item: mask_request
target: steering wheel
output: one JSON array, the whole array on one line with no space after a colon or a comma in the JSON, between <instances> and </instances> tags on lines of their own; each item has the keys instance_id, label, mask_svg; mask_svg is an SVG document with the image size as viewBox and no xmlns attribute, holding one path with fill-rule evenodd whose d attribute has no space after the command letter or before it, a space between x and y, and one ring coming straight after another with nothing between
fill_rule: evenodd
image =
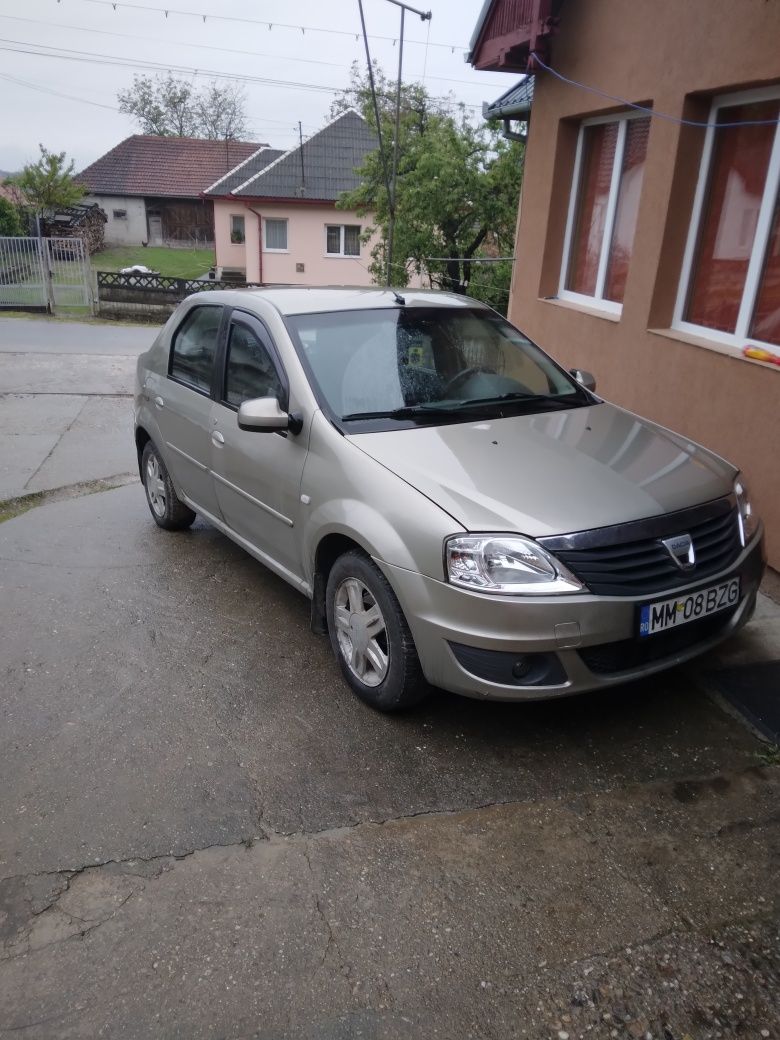
<instances>
[{"instance_id":1,"label":"steering wheel","mask_svg":"<svg viewBox=\"0 0 780 1040\"><path fill-rule=\"evenodd\" d=\"M458 373L447 382L442 391L445 397L450 395L451 392L456 390L470 378L475 375L482 373L497 375L494 369L487 366L478 365L476 366L471 366Z\"/></svg>"}]
</instances>

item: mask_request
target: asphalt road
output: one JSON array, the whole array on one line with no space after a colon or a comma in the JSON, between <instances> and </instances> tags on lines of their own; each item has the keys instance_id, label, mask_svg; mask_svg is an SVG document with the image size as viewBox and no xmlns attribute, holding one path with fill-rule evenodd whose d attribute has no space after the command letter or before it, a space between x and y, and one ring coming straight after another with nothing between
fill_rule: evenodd
<instances>
[{"instance_id":1,"label":"asphalt road","mask_svg":"<svg viewBox=\"0 0 780 1040\"><path fill-rule=\"evenodd\" d=\"M71 1038L371 1038L632 1038L780 1037L780 952L777 887L780 770L749 731L701 692L697 669L578 699L531 705L482 704L442 694L406 717L383 717L362 706L343 685L325 639L309 632L306 600L201 521L188 532L168 534L153 525L138 482L112 490L50 500L0 526L0 1037ZM759 653L765 625L778 630L773 605L763 602L761 619L726 651L735 661ZM16 422L37 420L19 403ZM80 466L93 465L87 436Z\"/></svg>"},{"instance_id":2,"label":"asphalt road","mask_svg":"<svg viewBox=\"0 0 780 1040\"><path fill-rule=\"evenodd\" d=\"M79 482L123 475L135 471L136 463L132 440L132 389L137 356L149 347L156 333L156 328L58 321L42 318L0 318L0 500L63 487Z\"/></svg>"}]
</instances>

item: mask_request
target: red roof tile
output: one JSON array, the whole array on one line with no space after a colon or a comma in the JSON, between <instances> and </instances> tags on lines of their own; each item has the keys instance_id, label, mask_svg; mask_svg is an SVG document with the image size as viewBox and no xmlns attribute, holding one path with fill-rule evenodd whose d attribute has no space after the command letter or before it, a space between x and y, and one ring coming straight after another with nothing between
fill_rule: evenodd
<instances>
[{"instance_id":1,"label":"red roof tile","mask_svg":"<svg viewBox=\"0 0 780 1040\"><path fill-rule=\"evenodd\" d=\"M179 197L197 197L216 180L245 160L263 145L259 143L145 135L132 135L82 171L77 178L89 191L101 194Z\"/></svg>"}]
</instances>

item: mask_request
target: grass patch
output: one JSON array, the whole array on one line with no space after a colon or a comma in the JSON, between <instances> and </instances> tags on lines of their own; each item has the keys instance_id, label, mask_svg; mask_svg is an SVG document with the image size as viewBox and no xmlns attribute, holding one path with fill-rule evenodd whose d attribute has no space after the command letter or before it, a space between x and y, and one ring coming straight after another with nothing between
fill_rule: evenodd
<instances>
[{"instance_id":1,"label":"grass patch","mask_svg":"<svg viewBox=\"0 0 780 1040\"><path fill-rule=\"evenodd\" d=\"M165 276L191 279L199 277L204 274L214 265L215 259L214 251L210 249L178 249L163 247L115 247L102 250L92 255L91 260L93 268L100 271L118 271L125 267L138 264L143 265Z\"/></svg>"},{"instance_id":2,"label":"grass patch","mask_svg":"<svg viewBox=\"0 0 780 1040\"><path fill-rule=\"evenodd\" d=\"M0 501L0 523L16 517L41 503L45 497L43 492L36 492L16 498L8 500Z\"/></svg>"},{"instance_id":3,"label":"grass patch","mask_svg":"<svg viewBox=\"0 0 780 1040\"><path fill-rule=\"evenodd\" d=\"M775 766L780 765L780 746L774 745L766 748L766 749L756 753L756 757L759 763L764 766Z\"/></svg>"}]
</instances>

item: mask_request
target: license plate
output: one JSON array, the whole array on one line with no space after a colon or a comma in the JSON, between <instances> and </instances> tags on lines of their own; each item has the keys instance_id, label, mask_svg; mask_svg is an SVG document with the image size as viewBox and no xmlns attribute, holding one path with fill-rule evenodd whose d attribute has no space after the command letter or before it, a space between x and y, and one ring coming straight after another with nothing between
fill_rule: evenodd
<instances>
[{"instance_id":1,"label":"license plate","mask_svg":"<svg viewBox=\"0 0 780 1040\"><path fill-rule=\"evenodd\" d=\"M659 602L643 605L640 609L639 635L643 637L683 625L735 605L739 601L740 581L738 577L692 593L675 597Z\"/></svg>"}]
</instances>

